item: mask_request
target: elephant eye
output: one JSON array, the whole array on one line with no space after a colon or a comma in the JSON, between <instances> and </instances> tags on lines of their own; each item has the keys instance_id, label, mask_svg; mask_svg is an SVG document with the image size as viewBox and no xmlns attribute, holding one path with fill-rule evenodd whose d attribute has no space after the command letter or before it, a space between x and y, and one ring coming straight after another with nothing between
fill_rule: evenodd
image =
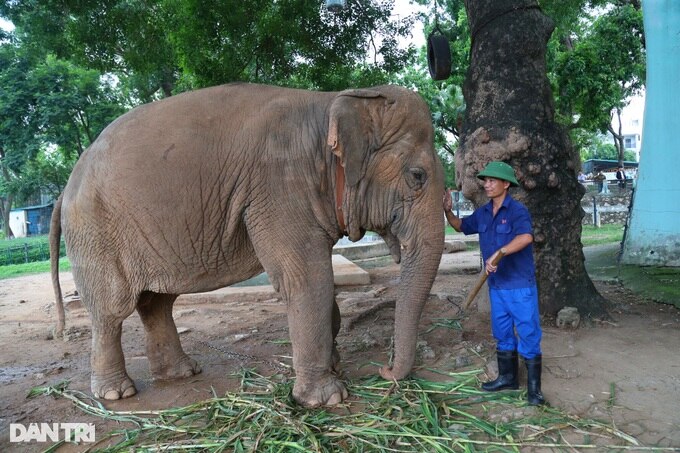
<instances>
[{"instance_id":1,"label":"elephant eye","mask_svg":"<svg viewBox=\"0 0 680 453\"><path fill-rule=\"evenodd\" d=\"M413 190L420 190L425 183L427 179L427 175L424 169L417 167L409 168L406 175L406 181L409 187Z\"/></svg>"}]
</instances>

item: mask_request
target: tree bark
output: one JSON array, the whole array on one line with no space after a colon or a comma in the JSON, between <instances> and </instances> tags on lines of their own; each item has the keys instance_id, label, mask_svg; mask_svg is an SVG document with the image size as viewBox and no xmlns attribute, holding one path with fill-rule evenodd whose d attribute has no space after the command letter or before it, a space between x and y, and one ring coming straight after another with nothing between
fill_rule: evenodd
<instances>
[{"instance_id":1,"label":"tree bark","mask_svg":"<svg viewBox=\"0 0 680 453\"><path fill-rule=\"evenodd\" d=\"M11 229L9 221L10 217L10 212L14 198L13 194L7 194L6 198L0 197L0 215L2 216L4 233L7 240L13 237L13 233ZM7 183L11 182L9 170L4 163L5 155L4 149L0 145L0 171L5 182Z\"/></svg>"},{"instance_id":2,"label":"tree bark","mask_svg":"<svg viewBox=\"0 0 680 453\"><path fill-rule=\"evenodd\" d=\"M466 9L471 32L471 61L463 90L467 106L459 150L456 154L456 178L465 196L478 206L486 202L481 182L475 176L491 160L502 160L513 166L521 186L511 191L512 196L526 205L532 216L534 224L534 248L541 313L552 315L565 306L576 306L582 315L596 317L606 315L605 301L595 288L586 271L581 241L581 223L584 213L580 203L585 188L576 180L580 167L580 158L564 129L555 122L553 97L546 74L545 53L554 24L540 9L536 0L466 0Z\"/></svg>"}]
</instances>

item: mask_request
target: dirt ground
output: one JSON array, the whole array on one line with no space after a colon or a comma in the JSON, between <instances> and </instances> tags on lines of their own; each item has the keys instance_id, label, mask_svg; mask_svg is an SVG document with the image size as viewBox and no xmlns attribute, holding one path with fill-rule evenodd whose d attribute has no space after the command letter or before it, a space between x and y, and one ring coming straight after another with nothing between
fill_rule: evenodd
<instances>
[{"instance_id":1,"label":"dirt ground","mask_svg":"<svg viewBox=\"0 0 680 453\"><path fill-rule=\"evenodd\" d=\"M570 413L613 422L617 428L635 437L645 446L680 447L680 311L671 306L644 300L615 283L596 282L599 291L614 304L611 322L582 323L577 329L556 327L552 319L544 319L544 355L543 392L550 404ZM174 313L185 351L200 362L203 372L191 378L167 382L152 381L145 356L143 327L136 313L124 323L123 342L128 372L137 385L138 394L126 400L104 403L111 410L149 410L184 405L238 388L238 380L230 375L242 367L256 367L264 376L278 373L275 363L291 364L284 303L271 291L257 289L237 296L229 293L183 296L176 303ZM49 339L49 331L55 320L50 275L43 274L0 281L0 451L43 451L48 444L9 444L9 423L93 422L99 435L118 426L87 415L65 400L46 397L25 399L31 388L70 379L70 388L89 392L89 355L91 336L88 314L77 299L67 304L67 341ZM478 263L476 252L462 252L445 256L449 265L441 267L421 321L418 374L426 367L456 371L472 367L484 368L491 377L495 371L494 347L487 314L470 309L465 315L459 310L465 295L478 276L470 263ZM337 296L344 322L338 340L344 376L348 379L378 371L372 363L385 363L393 326L393 304L399 277L398 266L381 261L364 263L372 276L370 286L338 287ZM62 273L61 280L65 295L75 291L70 273ZM441 326L443 319L461 318L462 330ZM77 451L68 446L58 451Z\"/></svg>"}]
</instances>

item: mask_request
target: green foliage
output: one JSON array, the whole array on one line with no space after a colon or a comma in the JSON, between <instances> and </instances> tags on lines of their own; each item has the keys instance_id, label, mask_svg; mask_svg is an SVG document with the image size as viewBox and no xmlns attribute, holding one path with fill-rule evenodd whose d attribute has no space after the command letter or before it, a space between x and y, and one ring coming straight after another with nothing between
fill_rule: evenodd
<instances>
[{"instance_id":1,"label":"green foliage","mask_svg":"<svg viewBox=\"0 0 680 453\"><path fill-rule=\"evenodd\" d=\"M422 14L420 18L424 24L425 35L432 33L448 36L450 45L452 65L450 78L443 81L433 81L430 76L427 64L426 46L420 50L417 63L403 71L392 79L393 82L410 88L418 92L428 104L432 114L432 118L435 129L435 146L445 170L445 183L447 187L456 187L454 157L456 150L466 107L462 91L462 86L469 63L470 38L463 0L448 0L443 7L440 2L436 7L430 3L433 8L426 14ZM418 1L422 4L428 2Z\"/></svg>"},{"instance_id":2,"label":"green foliage","mask_svg":"<svg viewBox=\"0 0 680 453\"><path fill-rule=\"evenodd\" d=\"M594 137L610 128L612 109L625 106L628 97L640 90L644 81L644 50L642 44L642 25L641 12L629 3L606 0L546 0L541 2L541 8L555 21L555 30L548 44L548 75L551 81L556 102L556 118L571 129L572 140L584 159L606 157L619 160L616 150L613 145L603 146ZM452 74L447 81L433 82L429 77L424 48L419 55L419 64L406 70L395 80L399 83L417 90L429 104L436 130L435 145L445 163L447 154L454 155L459 133L465 113L465 103L461 88L469 65L470 39L464 1L452 0L436 3L422 0L417 3L430 5L430 12L422 17L425 25L426 34L435 29L451 38ZM447 168L447 185L453 182L449 177L452 172ZM629 151L623 159L633 158Z\"/></svg>"},{"instance_id":3,"label":"green foliage","mask_svg":"<svg viewBox=\"0 0 680 453\"><path fill-rule=\"evenodd\" d=\"M282 375L266 378L251 370L240 370L241 389L185 406L153 411L112 411L81 391L68 389L68 380L46 387L36 387L30 390L29 398L42 397L65 398L81 411L116 426L113 431L100 433L110 452L166 450L179 446L188 451L216 451L339 452L411 452L420 451L445 452L566 450L570 449L579 451L595 447L607 451L639 448L640 442L632 436L606 423L571 415L546 405L540 411L523 409L526 397L519 391L489 393L478 390L481 368L457 372L427 371L439 374L430 381L418 378L404 379L397 384L375 377L355 379L347 383L351 398L339 409L305 410L291 402L292 380ZM573 442L580 437L604 439L597 444ZM493 414L511 412L518 415L494 419Z\"/></svg>"},{"instance_id":4,"label":"green foliage","mask_svg":"<svg viewBox=\"0 0 680 453\"><path fill-rule=\"evenodd\" d=\"M97 71L82 68L68 61L60 60L52 55L47 55L45 59L39 62L32 70L31 77L33 91L37 94L34 107L39 130L42 134L43 143L50 143L58 146L67 157L73 154L80 155L110 121L125 112L110 82L101 77Z\"/></svg>"},{"instance_id":5,"label":"green foliage","mask_svg":"<svg viewBox=\"0 0 680 453\"><path fill-rule=\"evenodd\" d=\"M64 174L106 123L132 105L196 88L234 81L246 81L325 90L394 82L417 90L430 106L435 127L435 145L446 168L446 186L455 187L453 161L466 106L461 90L469 64L470 36L464 0L415 0L430 9L419 16L427 36L431 31L449 37L453 72L448 80L434 83L429 76L425 49L399 48L397 39L410 36L415 17L391 17L393 1L348 2L348 7L337 13L328 12L322 2L205 0L97 1L17 0L0 4L0 15L11 19L17 27L13 34L3 32L0 53L0 135L3 167L8 170L0 183L0 198L7 202L9 194L22 200L39 187L56 194L63 186ZM612 108L624 106L626 97L640 88L645 76L641 13L634 3L611 0L542 0L541 7L556 23L548 51L548 72L554 91L558 118L572 129L572 138L584 156L609 156L610 147L594 150L588 135L608 127Z\"/></svg>"},{"instance_id":6,"label":"green foliage","mask_svg":"<svg viewBox=\"0 0 680 453\"><path fill-rule=\"evenodd\" d=\"M565 124L591 131L605 132L610 128L612 109L625 107L628 97L637 93L643 87L645 72L645 59L642 41L642 12L629 5L616 5L604 13L584 22L577 24L569 37L562 36L563 41L553 63L553 78L558 116ZM579 118L574 122L573 117Z\"/></svg>"},{"instance_id":7,"label":"green foliage","mask_svg":"<svg viewBox=\"0 0 680 453\"><path fill-rule=\"evenodd\" d=\"M49 54L41 54L15 40L0 42L0 136L0 208L7 232L7 217L13 203L29 200L41 191L55 195L61 191L77 158L107 124L124 110L114 88L94 70L87 70Z\"/></svg>"},{"instance_id":8,"label":"green foliage","mask_svg":"<svg viewBox=\"0 0 680 453\"><path fill-rule=\"evenodd\" d=\"M619 153L615 145L611 143L611 138L605 138L602 134L598 133L589 132L583 129L576 129L572 131L572 142L576 148L580 150L580 156L582 161L592 159L619 160ZM629 161L635 161L635 153L627 149L624 153L624 160Z\"/></svg>"},{"instance_id":9,"label":"green foliage","mask_svg":"<svg viewBox=\"0 0 680 453\"><path fill-rule=\"evenodd\" d=\"M40 150L33 160L28 161L22 172L21 183L18 185L17 190L16 205L25 205L32 204L32 200L36 193L48 194L51 198L56 199L63 190L67 182L77 158L75 154L66 152L63 148L54 147L46 148Z\"/></svg>"},{"instance_id":10,"label":"green foliage","mask_svg":"<svg viewBox=\"0 0 680 453\"><path fill-rule=\"evenodd\" d=\"M399 48L397 38L410 35L414 18L395 19L391 17L392 1L351 2L339 13L330 13L318 2L287 0L275 2L256 0L245 2L230 0L153 0L145 2L113 1L47 1L19 0L0 6L0 13L12 19L21 35L35 46L48 49L59 57L70 57L84 66L116 74L130 94L143 102L184 90L236 81L264 83L327 90L381 83L391 74L400 70L414 58L414 48Z\"/></svg>"}]
</instances>

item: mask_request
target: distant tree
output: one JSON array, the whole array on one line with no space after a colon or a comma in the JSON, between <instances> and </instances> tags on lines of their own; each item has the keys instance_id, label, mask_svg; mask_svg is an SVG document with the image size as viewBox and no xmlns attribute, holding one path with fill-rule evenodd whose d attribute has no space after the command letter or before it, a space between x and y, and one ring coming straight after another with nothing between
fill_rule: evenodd
<instances>
[{"instance_id":1,"label":"distant tree","mask_svg":"<svg viewBox=\"0 0 680 453\"><path fill-rule=\"evenodd\" d=\"M168 15L172 14L172 3L155 0L140 2L131 1L59 0L20 0L0 3L0 15L11 19L16 27L15 33L29 50L40 55L49 52L63 60L71 60L85 67L97 70L101 73L109 72L118 74L132 97L138 101L147 102L153 99L158 91L165 96L171 95L179 74L176 56L166 28Z\"/></svg>"},{"instance_id":2,"label":"distant tree","mask_svg":"<svg viewBox=\"0 0 680 453\"><path fill-rule=\"evenodd\" d=\"M339 13L330 13L318 2L283 0L275 2L260 0L245 2L233 0L156 0L132 2L126 0L98 1L17 0L0 5L0 14L12 19L17 27L17 33L38 47L47 48L61 58L72 58L88 67L117 74L124 85L143 102L185 90L235 81L254 82L327 90L383 83L391 73L398 71L414 58L414 48L399 48L397 38L410 36L413 18L391 19L392 1L351 2Z\"/></svg>"},{"instance_id":3,"label":"distant tree","mask_svg":"<svg viewBox=\"0 0 680 453\"><path fill-rule=\"evenodd\" d=\"M20 182L16 187L16 204L21 205L36 204L36 197L41 194L47 195L52 199L56 199L61 193L65 187L72 170L77 160L77 154L65 152L63 148L54 147L42 148L33 159L27 162L22 170Z\"/></svg>"},{"instance_id":4,"label":"distant tree","mask_svg":"<svg viewBox=\"0 0 680 453\"><path fill-rule=\"evenodd\" d=\"M85 70L49 55L42 57L11 40L0 44L0 142L0 213L3 219L6 236L10 237L9 224L9 211L17 199L27 200L35 192L63 187L64 179L77 158L107 124L124 110L112 87L95 70Z\"/></svg>"},{"instance_id":5,"label":"distant tree","mask_svg":"<svg viewBox=\"0 0 680 453\"><path fill-rule=\"evenodd\" d=\"M80 156L106 125L126 110L122 103L118 93L111 85L111 80L102 77L98 71L85 69L76 65L69 61L60 60L50 54L32 69L30 81L32 90L39 95L35 97L34 112L36 123L43 143L53 144L58 146L67 159L73 154Z\"/></svg>"},{"instance_id":6,"label":"distant tree","mask_svg":"<svg viewBox=\"0 0 680 453\"><path fill-rule=\"evenodd\" d=\"M5 237L13 237L9 224L9 214L18 191L21 171L26 162L36 154L41 144L36 133L37 128L31 110L31 105L34 104L35 96L30 87L30 73L33 63L29 57L21 53L16 46L8 41L0 43L0 103L0 213L2 217Z\"/></svg>"},{"instance_id":7,"label":"distant tree","mask_svg":"<svg viewBox=\"0 0 680 453\"><path fill-rule=\"evenodd\" d=\"M581 128L590 131L611 132L618 154L616 158L622 166L625 150L619 113L627 105L630 97L638 93L643 87L645 74L644 40L642 18L639 2L623 1L610 2L608 10L593 17L583 16L572 19L572 30L564 30L560 46L554 60L553 79L555 86L557 118L571 129Z\"/></svg>"},{"instance_id":8,"label":"distant tree","mask_svg":"<svg viewBox=\"0 0 680 453\"><path fill-rule=\"evenodd\" d=\"M600 136L597 136L589 143L588 148L582 149L581 156L582 160L595 159L611 160L618 161L619 159L619 152L613 144L603 141L604 137ZM635 155L631 150L626 150L623 157L625 161L635 161ZM617 166L621 166L620 162Z\"/></svg>"}]
</instances>

